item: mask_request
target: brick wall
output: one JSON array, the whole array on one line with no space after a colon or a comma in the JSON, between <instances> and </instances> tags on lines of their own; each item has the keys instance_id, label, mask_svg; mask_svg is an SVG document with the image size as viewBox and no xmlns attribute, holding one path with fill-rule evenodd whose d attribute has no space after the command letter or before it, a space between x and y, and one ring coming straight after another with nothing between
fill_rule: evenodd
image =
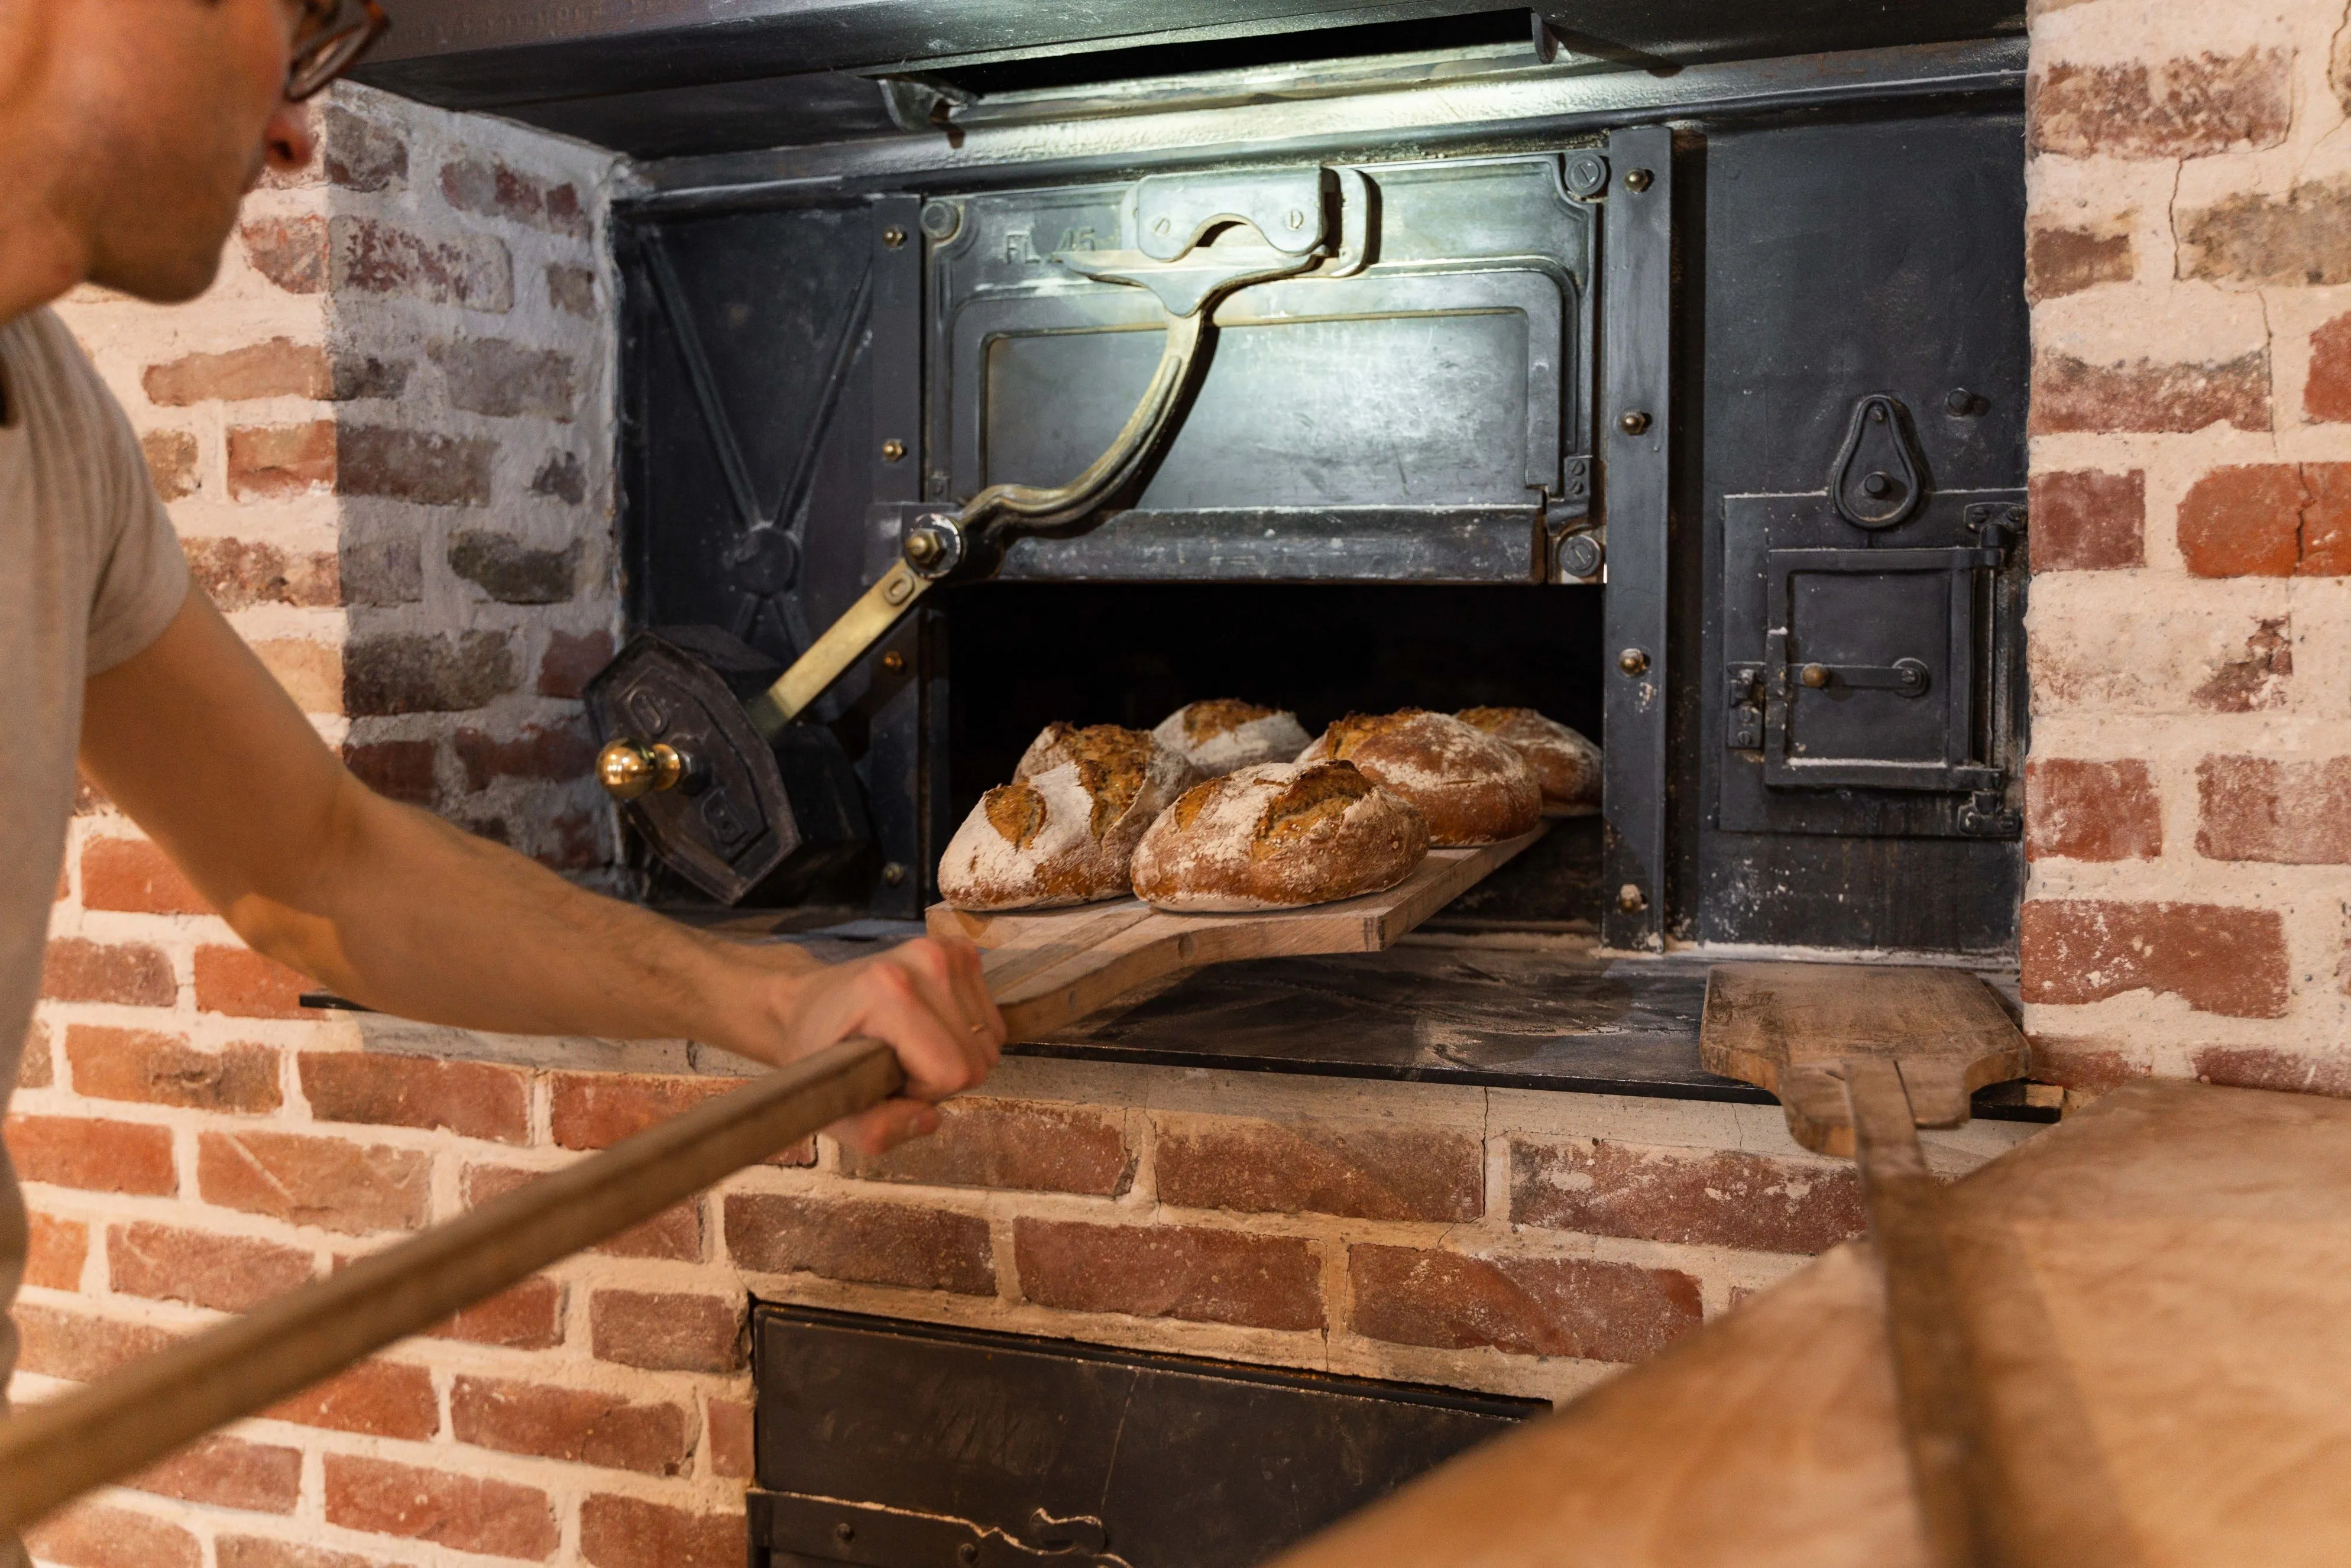
<instances>
[{"instance_id":1,"label":"brick wall","mask_svg":"<svg viewBox=\"0 0 2351 1568\"><path fill-rule=\"evenodd\" d=\"M2033 19L2029 256L2035 353L2032 438L2033 753L2028 780L2031 883L2021 952L2029 1024L2051 1072L2085 1089L2145 1072L2351 1093L2351 57L2341 4L2246 0L2189 7L2126 0L2044 6Z\"/></svg>"}]
</instances>

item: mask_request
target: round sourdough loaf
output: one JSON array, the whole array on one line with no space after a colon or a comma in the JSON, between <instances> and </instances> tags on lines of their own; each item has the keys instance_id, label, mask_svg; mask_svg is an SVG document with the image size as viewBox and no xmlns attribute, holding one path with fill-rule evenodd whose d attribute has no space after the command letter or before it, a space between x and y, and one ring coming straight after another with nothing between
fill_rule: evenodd
<instances>
[{"instance_id":1,"label":"round sourdough loaf","mask_svg":"<svg viewBox=\"0 0 2351 1568\"><path fill-rule=\"evenodd\" d=\"M1129 863L1136 840L1196 776L1182 757L1163 747L1146 732L1109 726L1079 728L1058 721L1042 731L1021 758L1013 782L989 790L952 838L938 867L941 896L949 905L968 910L999 910L1064 905L1123 896L1130 891Z\"/></svg>"},{"instance_id":2,"label":"round sourdough loaf","mask_svg":"<svg viewBox=\"0 0 2351 1568\"><path fill-rule=\"evenodd\" d=\"M1133 856L1135 894L1161 910L1183 913L1252 911L1311 904L1384 890L1403 881L1426 855L1430 837L1419 812L1345 761L1254 764L1194 786L1145 831Z\"/></svg>"},{"instance_id":3,"label":"round sourdough loaf","mask_svg":"<svg viewBox=\"0 0 2351 1568\"><path fill-rule=\"evenodd\" d=\"M1532 769L1510 746L1451 716L1417 709L1376 716L1352 715L1336 721L1298 758L1301 762L1327 759L1349 760L1380 786L1415 806L1426 821L1432 844L1438 846L1477 845L1511 838L1533 829L1541 816L1542 793Z\"/></svg>"},{"instance_id":4,"label":"round sourdough loaf","mask_svg":"<svg viewBox=\"0 0 2351 1568\"><path fill-rule=\"evenodd\" d=\"M1226 698L1194 702L1173 713L1151 732L1161 744L1184 755L1204 777L1216 777L1253 764L1292 761L1311 740L1294 714L1235 699Z\"/></svg>"},{"instance_id":5,"label":"round sourdough loaf","mask_svg":"<svg viewBox=\"0 0 2351 1568\"><path fill-rule=\"evenodd\" d=\"M1480 706L1462 710L1455 716L1510 745L1533 768L1541 790L1543 810L1546 815L1578 816L1596 813L1602 804L1602 749L1583 735L1528 707Z\"/></svg>"}]
</instances>

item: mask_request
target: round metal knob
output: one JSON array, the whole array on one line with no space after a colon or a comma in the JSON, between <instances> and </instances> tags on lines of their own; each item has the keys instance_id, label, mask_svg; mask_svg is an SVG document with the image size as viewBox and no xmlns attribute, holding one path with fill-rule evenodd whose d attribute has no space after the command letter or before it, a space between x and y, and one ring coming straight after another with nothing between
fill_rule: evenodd
<instances>
[{"instance_id":1,"label":"round metal knob","mask_svg":"<svg viewBox=\"0 0 2351 1568\"><path fill-rule=\"evenodd\" d=\"M648 745L623 738L611 741L598 753L595 775L601 787L615 800L629 801L653 792L676 788L686 776L686 758L668 743L658 742Z\"/></svg>"},{"instance_id":2,"label":"round metal knob","mask_svg":"<svg viewBox=\"0 0 2351 1568\"><path fill-rule=\"evenodd\" d=\"M1646 673L1649 667L1650 660L1646 651L1638 648L1627 648L1620 653L1617 660L1618 667L1626 675L1636 676Z\"/></svg>"},{"instance_id":3,"label":"round metal knob","mask_svg":"<svg viewBox=\"0 0 2351 1568\"><path fill-rule=\"evenodd\" d=\"M1831 674L1827 667L1817 664L1809 664L1802 667L1799 676L1802 685L1808 688L1816 689L1825 688L1831 682Z\"/></svg>"}]
</instances>

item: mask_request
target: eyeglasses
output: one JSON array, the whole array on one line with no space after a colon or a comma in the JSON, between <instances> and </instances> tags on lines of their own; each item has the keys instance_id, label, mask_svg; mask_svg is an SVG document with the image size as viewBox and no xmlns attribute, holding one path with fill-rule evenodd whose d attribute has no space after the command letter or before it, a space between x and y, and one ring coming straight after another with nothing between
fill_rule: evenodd
<instances>
[{"instance_id":1,"label":"eyeglasses","mask_svg":"<svg viewBox=\"0 0 2351 1568\"><path fill-rule=\"evenodd\" d=\"M295 37L285 88L285 99L296 103L313 96L346 72L390 26L390 19L376 0L306 0L304 19Z\"/></svg>"}]
</instances>

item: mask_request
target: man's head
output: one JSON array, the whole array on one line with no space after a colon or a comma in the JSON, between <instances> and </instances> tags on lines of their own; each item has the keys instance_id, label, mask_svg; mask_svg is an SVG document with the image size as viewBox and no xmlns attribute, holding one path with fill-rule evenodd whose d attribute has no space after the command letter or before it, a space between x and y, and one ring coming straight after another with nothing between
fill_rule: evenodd
<instances>
[{"instance_id":1,"label":"man's head","mask_svg":"<svg viewBox=\"0 0 2351 1568\"><path fill-rule=\"evenodd\" d=\"M304 108L288 100L289 68L328 32L364 25L372 8L329 0L110 0L46 8L71 32L53 80L62 90L73 183L52 198L83 239L89 280L148 299L167 303L192 298L211 284L243 195L268 167L293 170L308 162L315 144Z\"/></svg>"}]
</instances>

